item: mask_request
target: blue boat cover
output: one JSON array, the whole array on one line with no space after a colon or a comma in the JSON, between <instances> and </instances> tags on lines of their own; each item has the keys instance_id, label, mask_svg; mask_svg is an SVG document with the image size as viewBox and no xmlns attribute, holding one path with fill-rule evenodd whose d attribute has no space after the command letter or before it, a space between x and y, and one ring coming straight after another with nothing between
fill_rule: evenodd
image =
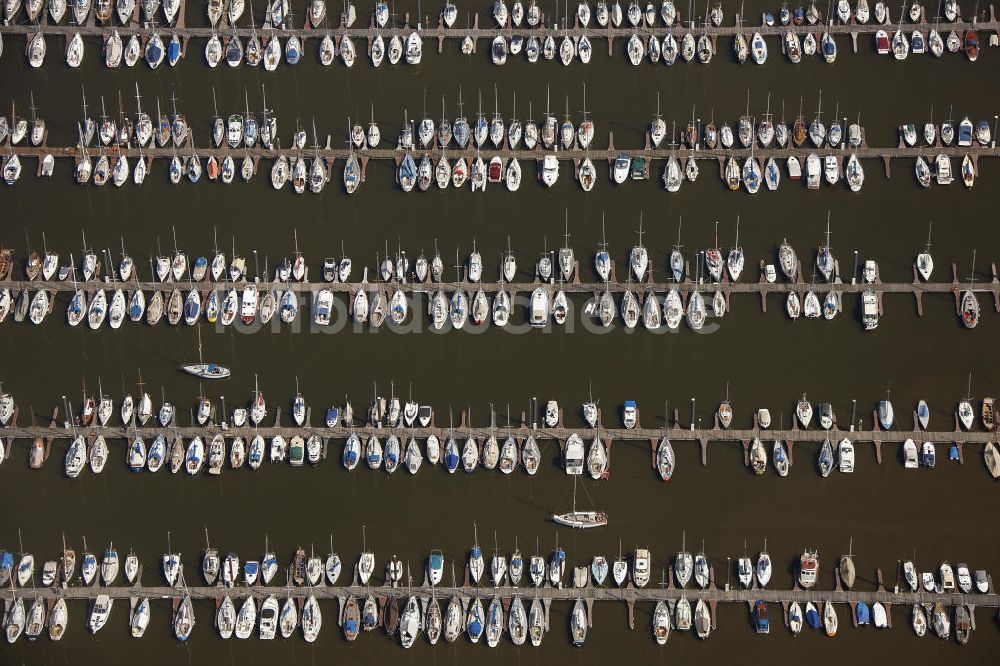
<instances>
[{"instance_id":1,"label":"blue boat cover","mask_svg":"<svg viewBox=\"0 0 1000 666\"><path fill-rule=\"evenodd\" d=\"M869 606L864 601L860 601L857 605L856 609L857 621L859 625L865 625L869 624L871 619Z\"/></svg>"}]
</instances>

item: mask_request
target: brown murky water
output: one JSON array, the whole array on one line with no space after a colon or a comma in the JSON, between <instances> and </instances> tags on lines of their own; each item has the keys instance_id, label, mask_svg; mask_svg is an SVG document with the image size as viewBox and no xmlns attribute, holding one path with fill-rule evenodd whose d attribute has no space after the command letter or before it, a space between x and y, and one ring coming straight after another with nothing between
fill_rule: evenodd
<instances>
[{"instance_id":1,"label":"brown murky water","mask_svg":"<svg viewBox=\"0 0 1000 666\"><path fill-rule=\"evenodd\" d=\"M463 559L476 523L484 550L500 549L549 552L557 537L574 564L643 544L651 546L658 569L679 546L683 530L692 550L704 545L718 573L747 546L754 553L766 538L777 567L776 584L789 584L796 555L808 544L821 550L823 587L832 587L831 565L853 536L863 590L874 587L874 567L892 571L898 558L914 555L925 570L945 558L1000 573L997 538L989 517L998 509L997 490L974 449L962 467L943 459L935 470L905 471L889 450L880 467L869 444L860 443L857 473L820 479L804 446L788 479L750 475L735 444L713 443L703 469L694 445L678 445L678 471L669 486L654 478L645 444L617 443L609 482L584 482L587 497L611 515L611 527L587 535L554 528L546 516L570 503L571 483L558 467L552 444L540 475L455 474L424 467L417 476L345 470L332 458L314 469L265 466L259 473L226 470L220 478L130 474L117 453L102 476L65 480L57 454L41 471L28 471L23 441L3 468L1 545L16 549L17 529L39 561L55 556L63 531L74 546L133 548L150 566L165 549L167 531L194 579L206 525L216 547L258 557L266 538L284 558L300 545L326 552L331 531L340 555L351 562L361 548L362 525L381 565L394 552L418 570L432 547ZM708 169L674 196L663 193L658 164L650 181L613 186L604 175L593 193L581 194L565 165L558 185L547 191L527 177L520 191L399 193L388 164L372 164L360 192L347 198L333 181L321 197L274 192L266 182L170 186L159 164L143 187L75 187L63 162L52 182L35 180L30 160L20 183L0 191L0 242L23 255L26 242L79 256L82 229L90 246L118 251L121 236L138 263L174 240L192 256L211 254L215 228L221 246L272 264L293 251L293 230L315 276L324 256L339 255L341 239L358 270L388 248L408 251L467 256L474 240L491 274L509 236L524 280L542 250L561 243L566 215L584 278L593 276L592 253L601 239L602 217L613 257L624 263L641 219L653 269L662 272L683 215L682 242L688 255L712 245L717 221L721 246L733 243L737 215L750 279L786 236L809 268L830 213L834 251L847 271L855 255L878 260L884 281L906 281L932 221L936 279L950 279L950 263L966 278L976 249L978 279L988 279L993 230L995 165L984 160L978 186L918 190L909 164L896 163L890 181L872 161L860 196L839 187L810 192L786 182L778 193L730 194ZM932 405L932 423L947 423L972 371L972 396L994 395L998 367L992 345L996 317L985 300L981 327L963 331L948 296L925 298L922 318L909 296L889 296L878 331L862 332L853 297L836 321L788 321L774 297L765 314L750 295L733 297L733 309L712 334L594 331L576 320L572 330L431 334L424 321L408 332L339 329L335 332L202 330L206 356L233 367L232 379L204 387L217 404L246 402L256 374L274 409L287 409L297 381L317 415L347 394L358 407L377 385L434 405L439 426L465 408L481 423L490 410L526 412L531 398L556 398L572 413L592 389L609 415L624 399L638 399L646 427L663 422L665 402L687 422L692 397L705 424L728 387L740 420L762 405L786 420L801 392L832 403L845 421L855 398L865 422L888 386L901 416L921 397ZM600 40L590 66L513 61L501 69L488 64L484 50L471 59L428 52L421 68L319 67L308 42L302 64L276 72L206 68L197 42L177 69L104 71L96 43L88 41L84 67L68 71L54 42L43 69L31 72L21 56L23 40L7 39L0 67L0 101L27 111L29 90L50 126L50 144L73 141L83 85L93 114L101 99L117 112L119 90L130 113L137 80L147 109L173 94L205 144L214 85L223 115L259 104L262 82L285 140L297 119L340 141L350 117L368 118L372 102L386 142L395 135L404 112L420 117L425 89L429 114L437 118L442 94L454 118L461 87L466 116L475 117L478 89L489 113L496 83L502 113L510 118L515 89L518 116L542 116L549 88L553 112L581 118L583 82L601 147L612 130L618 147L639 146L659 93L668 125L691 117L737 120L751 91L751 113L762 114L770 92L772 114L814 111L822 88L824 116L839 103L840 116L861 116L871 145L893 145L898 124L953 117L992 118L1000 99L988 81L998 56L988 48L974 66L955 56L898 62L842 47L837 64L787 65L773 42L766 67L737 66L722 50L710 66L628 66L620 43L612 60ZM718 631L705 643L677 634L661 649L649 637L649 608L640 608L635 632L626 630L624 606L598 606L585 650L571 651L565 608L554 606L553 629L541 649L419 643L408 653L380 634L348 644L334 625L332 604L319 641L222 641L215 636L209 605L197 605L198 626L190 643L179 645L169 633L169 602L157 601L146 638L131 640L122 606L97 638L86 634L84 606L72 604L69 634L63 641L1 647L2 663L242 663L447 663L482 657L496 663L604 663L623 656L633 662L807 660L833 664L860 655L932 664L950 656L981 663L995 650L997 626L991 610L978 610L979 628L968 647L912 636L906 609L894 609L894 631L844 629L834 641L777 630L764 639L754 635L741 606L721 607ZM63 394L78 404L81 388L134 392L139 371L157 403L161 389L186 417L200 388L175 367L197 354L193 329L128 325L96 333L63 325L62 302L41 328L8 323L0 328L5 360L1 378L29 420L28 405L44 420ZM189 25L203 21L200 8L188 7Z\"/></svg>"}]
</instances>

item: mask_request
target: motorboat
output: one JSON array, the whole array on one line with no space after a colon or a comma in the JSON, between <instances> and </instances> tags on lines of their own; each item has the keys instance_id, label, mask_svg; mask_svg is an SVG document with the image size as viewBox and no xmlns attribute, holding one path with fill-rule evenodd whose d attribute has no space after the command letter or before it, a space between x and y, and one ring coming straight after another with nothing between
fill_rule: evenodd
<instances>
[{"instance_id":1,"label":"motorboat","mask_svg":"<svg viewBox=\"0 0 1000 666\"><path fill-rule=\"evenodd\" d=\"M933 442L924 441L921 446L920 465L927 468L933 468L936 463L936 448Z\"/></svg>"},{"instance_id":2,"label":"motorboat","mask_svg":"<svg viewBox=\"0 0 1000 666\"><path fill-rule=\"evenodd\" d=\"M818 553L814 550L805 549L800 557L798 576L798 583L805 589L810 589L815 585L818 573Z\"/></svg>"}]
</instances>

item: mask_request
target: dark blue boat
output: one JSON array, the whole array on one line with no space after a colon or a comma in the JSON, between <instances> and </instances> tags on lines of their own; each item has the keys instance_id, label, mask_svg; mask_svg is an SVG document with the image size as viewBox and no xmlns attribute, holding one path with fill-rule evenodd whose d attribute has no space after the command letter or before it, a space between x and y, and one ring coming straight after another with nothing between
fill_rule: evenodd
<instances>
[{"instance_id":1,"label":"dark blue boat","mask_svg":"<svg viewBox=\"0 0 1000 666\"><path fill-rule=\"evenodd\" d=\"M174 34L167 48L167 56L168 62L171 67L175 66L181 55L181 45L178 36Z\"/></svg>"},{"instance_id":2,"label":"dark blue boat","mask_svg":"<svg viewBox=\"0 0 1000 666\"><path fill-rule=\"evenodd\" d=\"M301 54L297 46L298 41L290 38L286 45L285 54L286 62L290 65L296 65L300 60Z\"/></svg>"},{"instance_id":3,"label":"dark blue boat","mask_svg":"<svg viewBox=\"0 0 1000 666\"><path fill-rule=\"evenodd\" d=\"M460 460L457 447L453 439L449 439L445 448L444 462L449 473L452 473L457 470Z\"/></svg>"},{"instance_id":4,"label":"dark blue boat","mask_svg":"<svg viewBox=\"0 0 1000 666\"><path fill-rule=\"evenodd\" d=\"M227 44L225 54L225 59L230 66L236 66L243 60L243 50L238 36L234 35Z\"/></svg>"},{"instance_id":5,"label":"dark blue boat","mask_svg":"<svg viewBox=\"0 0 1000 666\"><path fill-rule=\"evenodd\" d=\"M368 606L373 606L366 603L365 606L365 611L362 617L362 626L366 631L373 629L377 626L378 620L377 615L373 614Z\"/></svg>"},{"instance_id":6,"label":"dark blue boat","mask_svg":"<svg viewBox=\"0 0 1000 666\"><path fill-rule=\"evenodd\" d=\"M814 629L819 629L821 626L821 622L819 614L815 607L807 607L805 618L809 626Z\"/></svg>"},{"instance_id":7,"label":"dark blue boat","mask_svg":"<svg viewBox=\"0 0 1000 666\"><path fill-rule=\"evenodd\" d=\"M192 299L185 299L184 308L184 315L186 319L197 319L200 312L200 302L196 302Z\"/></svg>"},{"instance_id":8,"label":"dark blue boat","mask_svg":"<svg viewBox=\"0 0 1000 666\"><path fill-rule=\"evenodd\" d=\"M477 614L470 622L469 621L467 630L468 634L472 640L477 641L483 632L483 623Z\"/></svg>"},{"instance_id":9,"label":"dark blue boat","mask_svg":"<svg viewBox=\"0 0 1000 666\"><path fill-rule=\"evenodd\" d=\"M856 616L858 626L871 624L871 615L869 606L863 601L859 601L856 607Z\"/></svg>"},{"instance_id":10,"label":"dark blue boat","mask_svg":"<svg viewBox=\"0 0 1000 666\"><path fill-rule=\"evenodd\" d=\"M158 37L156 38L151 38L147 43L145 51L145 58L148 65L152 68L156 68L162 60L163 56L163 52L161 46L161 42Z\"/></svg>"}]
</instances>

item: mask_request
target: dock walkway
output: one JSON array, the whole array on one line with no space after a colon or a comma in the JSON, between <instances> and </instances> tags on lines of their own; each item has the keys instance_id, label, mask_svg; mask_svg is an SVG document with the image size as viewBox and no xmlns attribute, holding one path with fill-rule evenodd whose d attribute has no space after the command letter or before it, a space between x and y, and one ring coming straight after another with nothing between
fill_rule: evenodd
<instances>
[{"instance_id":1,"label":"dock walkway","mask_svg":"<svg viewBox=\"0 0 1000 666\"><path fill-rule=\"evenodd\" d=\"M611 135L608 148L576 148L554 151L544 149L540 144L534 149L510 149L507 144L502 148L468 146L464 149L431 147L427 149L415 148L410 152L416 157L426 155L435 160L443 156L450 161L463 157L470 161L480 157L487 163L495 156L507 161L511 159L540 161L549 156L562 160L580 161L587 158L613 163L621 153L650 160L685 159L720 161L720 169L728 158L743 160L751 156L751 148L690 148L676 147L617 149ZM255 160L267 159L272 160L281 156L311 159L319 157L327 161L344 161L353 154L359 161L378 160L400 162L407 151L399 148L280 148L268 149L258 145L251 148L199 147L195 150L166 147L109 147L89 146L83 150L94 160L102 154L119 154L130 158L159 159L171 160L174 156L187 157L194 154L203 159L214 157L221 162L227 155L239 160L248 155ZM832 148L826 145L819 148L805 145L801 147L752 147L753 155L762 163L771 158L780 161L794 156L802 162L811 154L847 156L853 153L860 159L879 159L886 160L923 157L929 160L939 154L961 159L968 154L971 159L1000 156L1000 147L975 144L968 146L918 146L874 147L866 146ZM80 146L35 146L21 145L12 147L13 153L23 157L81 158Z\"/></svg>"},{"instance_id":2,"label":"dock walkway","mask_svg":"<svg viewBox=\"0 0 1000 666\"><path fill-rule=\"evenodd\" d=\"M468 280L433 282L406 281L372 282L368 281L334 282L279 282L257 281L258 287L303 294L315 294L324 288L336 293L352 294L359 290L386 289L417 295L431 295L439 290L452 291L458 286L468 291L481 289L488 294L503 290L514 292L530 292L539 287L562 290L568 294L621 293L628 291L647 293L665 293L673 289L683 294L719 290L726 294L782 294L812 290L819 292L834 290L844 293L859 293L869 290L882 294L951 294L960 291L994 294L1000 291L1000 280L994 268L993 279L973 283L957 280L957 267L953 265L953 281L876 282L870 283L860 280L853 282L806 282L801 279L801 271L796 272L799 278L796 282L778 281L771 283L764 281L733 282L727 278L719 282L685 280L681 282L652 280L652 276L644 282L583 282L576 280L568 282L517 281L503 282L488 280L473 282ZM15 293L23 289L34 290L44 289L50 292L73 293L77 288L90 295L97 290L119 287L128 291L139 289L146 292L196 289L200 292L223 291L232 288L239 289L249 281L244 279L234 282L213 282L206 279L198 282L133 280L112 282L108 277L86 281L0 280L0 288L6 288Z\"/></svg>"},{"instance_id":3,"label":"dock walkway","mask_svg":"<svg viewBox=\"0 0 1000 666\"><path fill-rule=\"evenodd\" d=\"M103 587L97 585L41 588L30 591L2 589L0 599L9 600L15 593L51 599L64 598L68 600L94 599L98 594L105 594L115 599L126 599L137 596L156 598L174 598L188 594L195 600L222 600L225 596L240 598L251 595L261 600L267 596L303 598L313 595L319 600L344 599L351 596L363 598L370 594L404 599L409 596L470 599L497 596L505 600L518 596L525 600L571 601L578 599L603 602L652 603L659 601L675 601L685 597L692 602L702 599L707 602L752 604L757 599L775 603L830 601L834 603L853 604L863 601L870 604L879 601L885 604L932 604L940 601L945 606L964 604L989 607L1000 607L1000 596L995 593L984 594L938 593L881 590L861 591L802 589L745 589L691 588L679 589L668 587L635 588L631 585L621 588L592 586L577 588L491 586L475 587L420 586L406 587L372 586L328 586L300 587L278 586L198 586L176 587L143 585Z\"/></svg>"}]
</instances>

